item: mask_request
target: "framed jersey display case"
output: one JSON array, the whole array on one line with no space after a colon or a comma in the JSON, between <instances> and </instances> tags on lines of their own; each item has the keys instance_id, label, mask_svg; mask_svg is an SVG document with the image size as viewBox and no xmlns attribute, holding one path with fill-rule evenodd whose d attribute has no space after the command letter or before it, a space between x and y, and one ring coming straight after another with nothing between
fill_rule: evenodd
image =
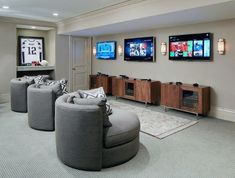
<instances>
[{"instance_id":1,"label":"framed jersey display case","mask_svg":"<svg viewBox=\"0 0 235 178\"><path fill-rule=\"evenodd\" d=\"M19 51L20 65L31 65L33 61L34 62L42 62L40 61L45 60L44 57L44 38L42 37L31 37L19 36L18 42L19 46Z\"/></svg>"}]
</instances>

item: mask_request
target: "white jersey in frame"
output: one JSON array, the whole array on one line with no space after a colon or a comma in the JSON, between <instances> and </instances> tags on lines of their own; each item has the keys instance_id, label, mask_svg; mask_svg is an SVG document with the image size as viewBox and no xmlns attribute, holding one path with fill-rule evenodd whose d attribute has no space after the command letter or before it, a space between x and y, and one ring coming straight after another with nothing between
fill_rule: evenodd
<instances>
[{"instance_id":1,"label":"white jersey in frame","mask_svg":"<svg viewBox=\"0 0 235 178\"><path fill-rule=\"evenodd\" d=\"M44 39L40 37L20 37L20 48L21 64L32 63L32 61L34 61L41 62L44 58Z\"/></svg>"}]
</instances>

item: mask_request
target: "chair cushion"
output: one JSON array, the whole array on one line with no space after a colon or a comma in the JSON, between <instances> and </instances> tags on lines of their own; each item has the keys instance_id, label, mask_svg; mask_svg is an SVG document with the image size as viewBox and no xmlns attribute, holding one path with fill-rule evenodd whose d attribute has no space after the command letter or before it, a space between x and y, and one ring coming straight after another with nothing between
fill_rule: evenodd
<instances>
[{"instance_id":1,"label":"chair cushion","mask_svg":"<svg viewBox=\"0 0 235 178\"><path fill-rule=\"evenodd\" d=\"M124 110L116 109L118 108L113 108L113 114L109 116L109 120L112 124L112 126L108 128L105 129L104 141L104 145L106 148L110 148L115 146L127 143L131 141L136 138L139 134L140 128L140 123L137 115L131 112L128 112Z\"/></svg>"},{"instance_id":2,"label":"chair cushion","mask_svg":"<svg viewBox=\"0 0 235 178\"><path fill-rule=\"evenodd\" d=\"M63 95L63 91L61 87L60 83L56 83L52 85L48 85L42 84L38 87L41 88L45 88L52 89L52 90L56 95L56 97L62 96Z\"/></svg>"}]
</instances>

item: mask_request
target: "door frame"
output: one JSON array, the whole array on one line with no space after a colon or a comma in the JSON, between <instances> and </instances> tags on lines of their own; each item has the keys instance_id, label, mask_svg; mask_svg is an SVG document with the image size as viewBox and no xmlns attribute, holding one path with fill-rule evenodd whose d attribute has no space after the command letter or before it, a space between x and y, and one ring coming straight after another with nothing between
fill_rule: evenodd
<instances>
[{"instance_id":1,"label":"door frame","mask_svg":"<svg viewBox=\"0 0 235 178\"><path fill-rule=\"evenodd\" d=\"M87 90L89 87L89 75L91 74L92 68L92 51L91 53L92 45L92 38L90 37L85 37L73 36L69 36L69 91L72 92L73 88L73 69L72 71L73 65L73 40L76 39L85 39L86 50L86 54L85 54L87 61L87 70L88 74L87 79Z\"/></svg>"}]
</instances>

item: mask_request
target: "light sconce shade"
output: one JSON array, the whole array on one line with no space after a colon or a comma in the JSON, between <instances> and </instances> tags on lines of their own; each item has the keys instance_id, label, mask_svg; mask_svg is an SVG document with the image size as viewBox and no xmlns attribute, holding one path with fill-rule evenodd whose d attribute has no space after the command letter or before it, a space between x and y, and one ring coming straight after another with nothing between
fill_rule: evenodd
<instances>
[{"instance_id":1,"label":"light sconce shade","mask_svg":"<svg viewBox=\"0 0 235 178\"><path fill-rule=\"evenodd\" d=\"M118 45L118 50L117 48L118 52L118 55L121 56L123 55L123 49L121 45Z\"/></svg>"},{"instance_id":2,"label":"light sconce shade","mask_svg":"<svg viewBox=\"0 0 235 178\"><path fill-rule=\"evenodd\" d=\"M96 47L94 45L92 52L95 57L96 55Z\"/></svg>"},{"instance_id":3,"label":"light sconce shade","mask_svg":"<svg viewBox=\"0 0 235 178\"><path fill-rule=\"evenodd\" d=\"M167 46L166 42L162 42L164 43L161 43L161 51L162 55L166 55L167 53Z\"/></svg>"},{"instance_id":4,"label":"light sconce shade","mask_svg":"<svg viewBox=\"0 0 235 178\"><path fill-rule=\"evenodd\" d=\"M217 43L218 47L218 51L220 55L226 54L225 53L225 39L219 38L221 39L218 39Z\"/></svg>"}]
</instances>

